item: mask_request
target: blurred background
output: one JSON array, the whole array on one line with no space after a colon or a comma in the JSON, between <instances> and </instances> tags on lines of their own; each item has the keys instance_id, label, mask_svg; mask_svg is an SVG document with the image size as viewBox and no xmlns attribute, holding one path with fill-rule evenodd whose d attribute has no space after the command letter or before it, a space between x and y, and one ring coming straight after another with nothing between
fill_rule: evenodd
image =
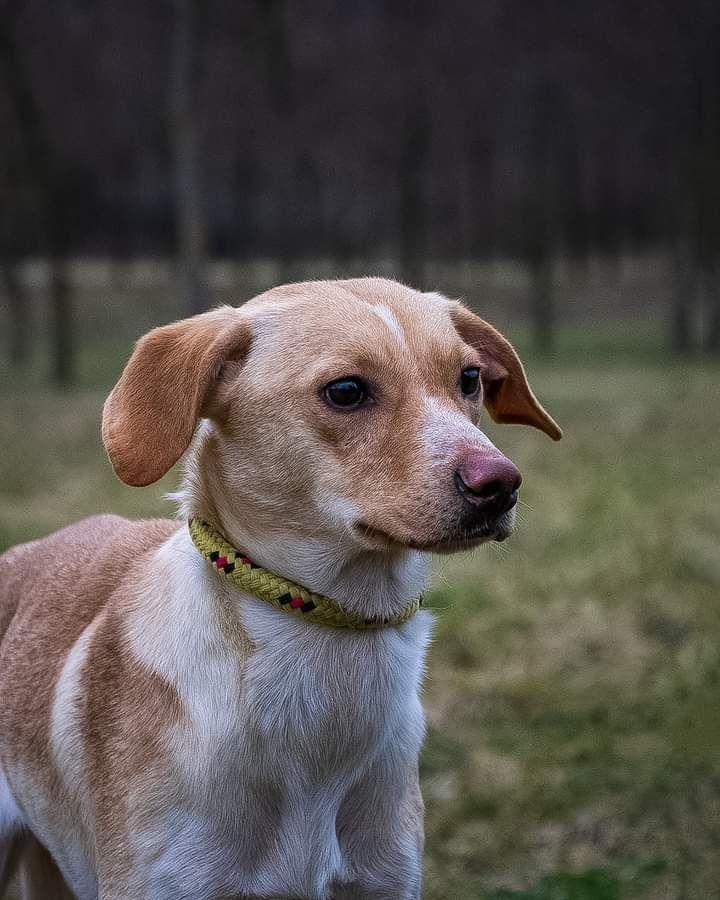
<instances>
[{"instance_id":1,"label":"blurred background","mask_svg":"<svg viewBox=\"0 0 720 900\"><path fill-rule=\"evenodd\" d=\"M521 520L511 542L438 564L431 598L439 617L426 688L429 730L422 766L428 817L427 898L556 900L720 897L720 5L712 0L576 3L484 0L291 4L285 0L99 0L0 0L0 550L98 511L163 516L175 475L141 492L115 482L98 437L101 404L137 337L151 327L225 301L237 304L281 281L380 273L462 298L516 342L539 396L566 431L560 446L524 429L488 427L491 436L525 471Z\"/></svg>"}]
</instances>

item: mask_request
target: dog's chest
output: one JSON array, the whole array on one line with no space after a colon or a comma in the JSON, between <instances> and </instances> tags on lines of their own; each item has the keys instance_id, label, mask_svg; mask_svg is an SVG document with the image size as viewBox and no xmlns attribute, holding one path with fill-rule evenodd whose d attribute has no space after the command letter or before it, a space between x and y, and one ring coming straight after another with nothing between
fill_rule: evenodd
<instances>
[{"instance_id":1,"label":"dog's chest","mask_svg":"<svg viewBox=\"0 0 720 900\"><path fill-rule=\"evenodd\" d=\"M325 897L331 882L351 879L353 867L337 837L336 820L353 787L374 767L390 778L401 778L418 757L424 726L418 692L428 628L423 615L404 627L371 634L320 628L287 618L255 601L248 601L243 611L243 623L256 649L249 659L236 693L227 685L222 702L199 694L192 699L193 735L181 734L175 746L186 791L167 825L174 838L156 861L159 876L178 871L177 860L184 859L183 870L193 872L190 897L210 897L234 892L277 893L313 897ZM226 677L237 686L236 674L229 669Z\"/></svg>"},{"instance_id":2,"label":"dog's chest","mask_svg":"<svg viewBox=\"0 0 720 900\"><path fill-rule=\"evenodd\" d=\"M415 709L427 637L424 616L399 628L368 632L316 627L281 616L256 601L246 606L243 622L257 649L249 663L245 678L245 714L264 755L291 752L301 768L308 773L342 772L347 765L354 769L382 750L387 743L414 729Z\"/></svg>"}]
</instances>

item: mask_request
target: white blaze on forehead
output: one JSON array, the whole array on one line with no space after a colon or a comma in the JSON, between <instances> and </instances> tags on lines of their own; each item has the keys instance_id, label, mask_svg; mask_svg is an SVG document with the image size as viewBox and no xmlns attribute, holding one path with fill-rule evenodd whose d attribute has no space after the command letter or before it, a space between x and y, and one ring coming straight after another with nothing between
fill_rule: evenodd
<instances>
[{"instance_id":1,"label":"white blaze on forehead","mask_svg":"<svg viewBox=\"0 0 720 900\"><path fill-rule=\"evenodd\" d=\"M368 305L372 312L384 322L401 347L406 348L407 344L405 333L402 327L398 321L394 313L386 306L381 303L376 305Z\"/></svg>"},{"instance_id":2,"label":"white blaze on forehead","mask_svg":"<svg viewBox=\"0 0 720 900\"><path fill-rule=\"evenodd\" d=\"M425 399L425 413L422 431L423 447L430 459L437 459L455 451L461 447L496 449L488 437L458 410L453 408L447 400L431 395Z\"/></svg>"}]
</instances>

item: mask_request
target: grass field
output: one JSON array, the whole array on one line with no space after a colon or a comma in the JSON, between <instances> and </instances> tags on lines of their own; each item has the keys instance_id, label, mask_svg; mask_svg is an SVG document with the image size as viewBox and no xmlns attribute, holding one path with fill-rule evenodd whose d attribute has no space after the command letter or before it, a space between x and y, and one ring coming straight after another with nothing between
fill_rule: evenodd
<instances>
[{"instance_id":1,"label":"grass field","mask_svg":"<svg viewBox=\"0 0 720 900\"><path fill-rule=\"evenodd\" d=\"M703 900L720 894L720 368L668 362L650 340L613 357L611 340L577 331L565 337L557 363L528 360L537 392L566 431L559 445L528 429L487 427L492 437L520 465L525 477L519 526L511 541L437 563L431 601L438 611L425 693L430 728L422 763L427 813L427 899L617 900L632 897ZM70 393L51 393L38 380L6 375L0 399L0 547L45 533L78 517L103 510L138 516L164 514L162 497L175 478L141 491L115 482L99 440L99 414L107 383L120 364L99 350L86 356L82 388Z\"/></svg>"}]
</instances>

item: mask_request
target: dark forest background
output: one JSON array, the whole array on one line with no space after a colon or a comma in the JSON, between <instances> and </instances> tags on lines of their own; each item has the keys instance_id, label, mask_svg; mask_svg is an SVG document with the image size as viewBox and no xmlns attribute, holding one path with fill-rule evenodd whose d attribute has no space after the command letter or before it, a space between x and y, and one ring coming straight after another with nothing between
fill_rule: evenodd
<instances>
[{"instance_id":1,"label":"dark forest background","mask_svg":"<svg viewBox=\"0 0 720 900\"><path fill-rule=\"evenodd\" d=\"M9 352L24 355L22 263L31 257L50 261L47 286L56 341L56 374L60 381L71 374L72 290L65 264L69 259L92 256L115 260L176 255L186 312L208 305L205 258L281 260L292 277L292 260L330 259L333 271L342 272L355 260L389 259L392 272L421 287L427 279L427 262L508 258L523 262L531 281L530 309L537 346L551 348L556 317L552 260L562 257L582 265L595 254L616 257L660 252L671 280L668 331L675 349L685 351L697 344L720 351L720 4L707 0L643 3L620 0L533 3L522 0L444 1L291 4L283 0L112 2L82 0L1 0L0 10L0 250L4 295L18 330Z\"/></svg>"}]
</instances>

